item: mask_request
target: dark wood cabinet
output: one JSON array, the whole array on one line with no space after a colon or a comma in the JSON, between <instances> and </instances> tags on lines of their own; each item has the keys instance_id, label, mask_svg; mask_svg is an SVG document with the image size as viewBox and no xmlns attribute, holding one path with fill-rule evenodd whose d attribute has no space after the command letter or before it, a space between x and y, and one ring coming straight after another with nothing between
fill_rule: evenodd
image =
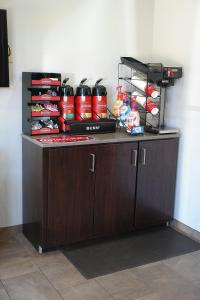
<instances>
[{"instance_id":1,"label":"dark wood cabinet","mask_svg":"<svg viewBox=\"0 0 200 300\"><path fill-rule=\"evenodd\" d=\"M63 245L68 245L85 240L117 234L151 226L163 224L170 220L173 216L178 146L178 138L130 142L112 143L93 145L58 147L42 147L24 138L23 145L23 232L34 245L43 249L53 248Z\"/></svg>"},{"instance_id":2,"label":"dark wood cabinet","mask_svg":"<svg viewBox=\"0 0 200 300\"><path fill-rule=\"evenodd\" d=\"M122 144L111 144L99 146L96 151L95 178L95 188L94 223L94 235L104 235L110 233L116 233L125 232L133 230L133 226L135 201L136 171L137 167L137 153L138 143L126 143Z\"/></svg>"},{"instance_id":3,"label":"dark wood cabinet","mask_svg":"<svg viewBox=\"0 0 200 300\"><path fill-rule=\"evenodd\" d=\"M90 147L83 147L48 149L48 156L47 166L48 172L48 196L47 229L47 238L46 242L49 246L75 242L91 238L93 230L93 206L94 184L94 177L90 170L90 152L92 152L92 146Z\"/></svg>"},{"instance_id":4,"label":"dark wood cabinet","mask_svg":"<svg viewBox=\"0 0 200 300\"><path fill-rule=\"evenodd\" d=\"M142 228L154 225L164 224L171 219L173 215L174 199L175 192L176 172L177 161L178 143L178 139L167 139L169 140L146 141L139 143L139 160L138 164L136 204L135 221L135 228Z\"/></svg>"},{"instance_id":5,"label":"dark wood cabinet","mask_svg":"<svg viewBox=\"0 0 200 300\"><path fill-rule=\"evenodd\" d=\"M49 245L68 244L83 240L89 239L94 235L100 236L111 233L129 231L133 229L133 222L135 201L135 188L137 149L137 143L129 144L116 144L58 149L49 149L47 165L48 173L48 190L47 237L46 241Z\"/></svg>"}]
</instances>

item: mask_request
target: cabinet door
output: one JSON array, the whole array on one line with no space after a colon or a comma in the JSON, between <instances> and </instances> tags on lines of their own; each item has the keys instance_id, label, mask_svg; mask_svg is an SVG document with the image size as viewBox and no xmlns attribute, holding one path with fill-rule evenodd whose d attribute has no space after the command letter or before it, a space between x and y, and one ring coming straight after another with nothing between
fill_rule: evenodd
<instances>
[{"instance_id":1,"label":"cabinet door","mask_svg":"<svg viewBox=\"0 0 200 300\"><path fill-rule=\"evenodd\" d=\"M95 176L95 197L94 220L94 235L103 235L111 233L124 232L129 231L133 228L135 199L135 187L137 163L137 153L138 143L126 143L122 144L112 144L102 145L97 148L96 153Z\"/></svg>"},{"instance_id":2,"label":"cabinet door","mask_svg":"<svg viewBox=\"0 0 200 300\"><path fill-rule=\"evenodd\" d=\"M167 140L151 141L139 142L139 152L140 154L138 166L137 188L136 201L136 207L135 222L136 228L142 228L154 225L163 224L171 219L173 212L175 192L177 158L178 146L178 139L171 139Z\"/></svg>"},{"instance_id":3,"label":"cabinet door","mask_svg":"<svg viewBox=\"0 0 200 300\"><path fill-rule=\"evenodd\" d=\"M91 161L90 154L90 147L59 148L48 150L48 202L47 225L47 243L50 245L58 245L76 242L89 238L92 234L93 220L93 185L94 187L93 178L93 173L89 170Z\"/></svg>"}]
</instances>

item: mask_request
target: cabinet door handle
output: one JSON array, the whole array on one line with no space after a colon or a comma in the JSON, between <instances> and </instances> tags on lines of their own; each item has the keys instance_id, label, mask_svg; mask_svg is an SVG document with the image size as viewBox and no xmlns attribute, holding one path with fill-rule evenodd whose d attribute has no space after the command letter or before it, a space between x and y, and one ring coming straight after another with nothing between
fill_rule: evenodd
<instances>
[{"instance_id":1,"label":"cabinet door handle","mask_svg":"<svg viewBox=\"0 0 200 300\"><path fill-rule=\"evenodd\" d=\"M132 150L131 155L131 165L135 167L137 166L137 157L138 153L136 149L134 150Z\"/></svg>"},{"instance_id":2,"label":"cabinet door handle","mask_svg":"<svg viewBox=\"0 0 200 300\"><path fill-rule=\"evenodd\" d=\"M145 165L146 163L146 157L147 149L146 148L142 148L142 162L141 160L142 165Z\"/></svg>"},{"instance_id":3,"label":"cabinet door handle","mask_svg":"<svg viewBox=\"0 0 200 300\"><path fill-rule=\"evenodd\" d=\"M92 164L90 169L88 169L92 172L95 172L95 154L92 154L91 152L90 156L92 160Z\"/></svg>"}]
</instances>

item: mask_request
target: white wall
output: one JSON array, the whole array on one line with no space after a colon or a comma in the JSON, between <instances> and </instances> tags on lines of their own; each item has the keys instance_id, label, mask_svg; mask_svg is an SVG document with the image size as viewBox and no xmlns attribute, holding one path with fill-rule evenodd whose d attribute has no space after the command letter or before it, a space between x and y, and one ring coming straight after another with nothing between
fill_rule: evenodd
<instances>
[{"instance_id":1,"label":"white wall","mask_svg":"<svg viewBox=\"0 0 200 300\"><path fill-rule=\"evenodd\" d=\"M199 191L200 179L200 162L199 158L200 150L200 134L199 130L200 110L199 90L200 84L200 74L199 76L200 65L200 1L196 0L155 0L154 29L154 35L153 52L155 60L161 61L168 65L183 66L184 73L184 77L178 81L174 87L169 88L167 95L167 101L166 120L167 124L180 128L181 134L179 153L177 187L175 213L175 218L187 225L199 231L200 231L200 195Z\"/></svg>"},{"instance_id":2,"label":"white wall","mask_svg":"<svg viewBox=\"0 0 200 300\"><path fill-rule=\"evenodd\" d=\"M66 73L70 76L72 84L76 84L86 75L89 79L89 84L93 84L96 79L103 77L109 91L110 101L113 100L117 76L117 66L120 56L131 56L148 60L151 54L152 46L152 35L154 0L50 0L0 0L0 7L8 10L8 27L9 43L13 52L13 62L10 66L10 77L11 81L10 88L0 88L0 95L0 174L0 227L13 225L22 223L22 199L21 184L22 180L21 167L21 77L22 71L46 71Z\"/></svg>"}]
</instances>

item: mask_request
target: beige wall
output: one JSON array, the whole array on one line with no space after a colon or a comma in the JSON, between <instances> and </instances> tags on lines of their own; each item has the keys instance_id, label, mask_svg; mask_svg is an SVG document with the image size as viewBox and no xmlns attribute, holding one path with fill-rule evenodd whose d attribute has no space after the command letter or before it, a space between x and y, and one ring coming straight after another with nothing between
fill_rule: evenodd
<instances>
[{"instance_id":1,"label":"beige wall","mask_svg":"<svg viewBox=\"0 0 200 300\"><path fill-rule=\"evenodd\" d=\"M184 77L176 83L174 87L168 89L167 93L166 120L167 124L180 128L181 134L179 153L176 201L175 210L175 218L187 225L199 231L200 231L200 195L199 191L200 181L200 161L199 157L200 153L200 131L199 133L200 107L199 91L200 85L200 74L199 76L200 65L200 1L196 0L155 0L154 23L154 38L153 51L154 59L162 61L167 64L176 65L183 65Z\"/></svg>"}]
</instances>

